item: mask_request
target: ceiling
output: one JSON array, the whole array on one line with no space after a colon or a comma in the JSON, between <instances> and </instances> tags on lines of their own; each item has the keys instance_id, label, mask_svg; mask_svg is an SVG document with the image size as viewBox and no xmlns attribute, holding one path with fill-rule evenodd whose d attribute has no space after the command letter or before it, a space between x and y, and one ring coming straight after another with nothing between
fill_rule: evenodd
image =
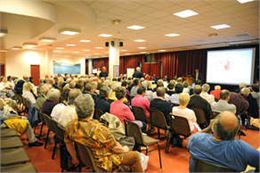
<instances>
[{"instance_id":1,"label":"ceiling","mask_svg":"<svg viewBox=\"0 0 260 173\"><path fill-rule=\"evenodd\" d=\"M56 15L56 22L47 22L38 18L27 18L23 16L10 16L10 14L0 14L3 16L5 27L10 30L9 34L1 39L1 49L9 49L15 46L20 46L25 42L35 42L39 43L38 49L43 50L53 50L57 53L62 54L74 53L80 56L108 56L108 50L105 46L105 42L116 38L121 40L125 43L121 54L131 54L155 52L162 49L167 51L205 47L226 46L233 43L254 42L259 40L259 1L257 0L243 4L241 4L236 0L42 0L42 2L50 4L54 7ZM187 18L180 18L172 14L186 9L190 9L196 11L198 15ZM59 30L63 28L69 28L81 30L81 34L74 36L67 36L59 34ZM43 44L38 42L40 37L53 37L57 40L50 44ZM220 30L215 30L209 26L226 23L232 27ZM140 25L146 28L137 31L126 29L129 25ZM112 34L112 38L104 38L97 36L102 33ZM164 35L170 33L177 33L181 36L169 38ZM81 38L91 40L89 43L80 43ZM66 47L67 43L75 43L76 47ZM140 43L133 41L137 39L143 39L147 41ZM112 24L115 19L122 21L118 24ZM64 47L64 50L54 50L57 47ZM137 47L146 47L146 49L140 49ZM103 49L98 49L95 47L103 47ZM22 20L18 18L26 18Z\"/></svg>"}]
</instances>

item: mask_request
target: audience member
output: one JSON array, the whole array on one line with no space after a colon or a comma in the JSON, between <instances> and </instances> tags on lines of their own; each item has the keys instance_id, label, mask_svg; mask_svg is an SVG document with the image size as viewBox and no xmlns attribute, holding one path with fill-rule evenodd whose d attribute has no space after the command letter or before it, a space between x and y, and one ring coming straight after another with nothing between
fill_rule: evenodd
<instances>
[{"instance_id":1,"label":"audience member","mask_svg":"<svg viewBox=\"0 0 260 173\"><path fill-rule=\"evenodd\" d=\"M214 134L198 133L192 136L189 141L188 145L188 149L191 155L190 162L190 172L194 172L194 168L197 160L201 160L210 163L228 168L238 172L245 170L246 166L249 165L256 167L256 172L260 171L259 170L259 163L260 153L254 148L243 141L235 139L235 137L239 129L239 122L235 114L227 111L220 114L211 124L209 128Z\"/></svg>"},{"instance_id":2,"label":"audience member","mask_svg":"<svg viewBox=\"0 0 260 173\"><path fill-rule=\"evenodd\" d=\"M210 95L211 93L214 97L216 102L217 101L220 99L221 87L220 85L216 85L214 88L215 89L210 92Z\"/></svg>"},{"instance_id":3,"label":"audience member","mask_svg":"<svg viewBox=\"0 0 260 173\"><path fill-rule=\"evenodd\" d=\"M47 94L47 98L45 102L44 102L42 107L41 112L46 114L50 116L51 113L53 108L54 108L55 105L59 103L60 95L60 91L57 89L53 89L49 90Z\"/></svg>"},{"instance_id":4,"label":"audience member","mask_svg":"<svg viewBox=\"0 0 260 173\"><path fill-rule=\"evenodd\" d=\"M110 108L110 102L108 101L108 97L110 90L107 86L102 86L99 91L99 95L96 100L95 107L96 109L100 110L104 113L108 112L109 114Z\"/></svg>"},{"instance_id":5,"label":"audience member","mask_svg":"<svg viewBox=\"0 0 260 173\"><path fill-rule=\"evenodd\" d=\"M233 104L228 103L230 99L230 92L227 90L222 90L220 94L220 100L218 102L214 102L212 105L212 110L216 112L229 111L235 114L236 114L236 106Z\"/></svg>"},{"instance_id":6,"label":"audience member","mask_svg":"<svg viewBox=\"0 0 260 173\"><path fill-rule=\"evenodd\" d=\"M108 76L107 69L104 65L101 69L101 71L99 75L100 79L102 77L104 77L104 78Z\"/></svg>"},{"instance_id":7,"label":"audience member","mask_svg":"<svg viewBox=\"0 0 260 173\"><path fill-rule=\"evenodd\" d=\"M175 86L175 93L170 96L169 98L170 102L176 105L180 104L179 103L179 98L178 98L180 93L184 92L183 91L183 85L181 83L177 83Z\"/></svg>"},{"instance_id":8,"label":"audience member","mask_svg":"<svg viewBox=\"0 0 260 173\"><path fill-rule=\"evenodd\" d=\"M140 82L139 79L134 79L133 81L133 85L130 91L130 96L133 97L137 95L137 91L140 86Z\"/></svg>"},{"instance_id":9,"label":"audience member","mask_svg":"<svg viewBox=\"0 0 260 173\"><path fill-rule=\"evenodd\" d=\"M158 111L162 112L164 115L168 124L170 124L171 119L170 114L172 110L172 107L170 103L165 100L165 95L166 91L164 87L158 87L156 91L157 97L158 98L153 99L150 104L150 110L153 111L157 110Z\"/></svg>"},{"instance_id":10,"label":"audience member","mask_svg":"<svg viewBox=\"0 0 260 173\"><path fill-rule=\"evenodd\" d=\"M140 67L136 67L136 70L133 75L133 78L142 78L143 77L143 73L141 72L141 68Z\"/></svg>"},{"instance_id":11,"label":"audience member","mask_svg":"<svg viewBox=\"0 0 260 173\"><path fill-rule=\"evenodd\" d=\"M200 95L201 97L208 101L209 104L211 104L215 102L214 96L212 94L208 94L209 90L210 90L210 86L207 84L203 84L202 87L202 91Z\"/></svg>"},{"instance_id":12,"label":"audience member","mask_svg":"<svg viewBox=\"0 0 260 173\"><path fill-rule=\"evenodd\" d=\"M23 92L22 96L26 99L32 104L35 104L36 102L35 96L34 95L32 91L33 87L32 89L33 85L32 87L31 83L27 82L25 84L24 82L23 88Z\"/></svg>"},{"instance_id":13,"label":"audience member","mask_svg":"<svg viewBox=\"0 0 260 173\"><path fill-rule=\"evenodd\" d=\"M197 120L194 111L188 108L187 107L188 104L190 100L190 97L188 93L181 93L179 96L179 101L180 105L175 107L173 107L172 112L173 116L178 116L183 117L187 119L189 124L190 130L192 132L198 127L197 122Z\"/></svg>"},{"instance_id":14,"label":"audience member","mask_svg":"<svg viewBox=\"0 0 260 173\"><path fill-rule=\"evenodd\" d=\"M114 137L108 129L96 120L93 120L92 118L94 110L94 102L92 98L89 94L81 95L76 98L75 103L76 111L78 116L78 120L74 120L67 126L65 136L65 141L67 148L69 152L72 157L72 161L75 165L79 164L72 142L77 142L88 147L91 151L94 157L97 166L105 171L112 172L113 167L121 165L126 165L130 167L132 172L143 172L139 155L134 151L129 151L128 147L122 146L116 141Z\"/></svg>"}]
</instances>

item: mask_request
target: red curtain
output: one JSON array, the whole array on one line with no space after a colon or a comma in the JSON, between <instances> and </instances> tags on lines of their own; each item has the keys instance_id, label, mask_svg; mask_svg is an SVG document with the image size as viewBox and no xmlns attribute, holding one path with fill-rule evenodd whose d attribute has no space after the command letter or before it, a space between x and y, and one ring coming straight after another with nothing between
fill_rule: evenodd
<instances>
[{"instance_id":1,"label":"red curtain","mask_svg":"<svg viewBox=\"0 0 260 173\"><path fill-rule=\"evenodd\" d=\"M129 56L121 56L120 59L120 66L119 73L121 74L125 74L127 70L127 68L135 68L141 64L139 63L143 63L144 61L144 55L131 55Z\"/></svg>"},{"instance_id":2,"label":"red curtain","mask_svg":"<svg viewBox=\"0 0 260 173\"><path fill-rule=\"evenodd\" d=\"M142 66L142 72L153 76L154 75L157 77L161 77L161 64L158 62L154 62L150 63L143 63Z\"/></svg>"},{"instance_id":3,"label":"red curtain","mask_svg":"<svg viewBox=\"0 0 260 173\"><path fill-rule=\"evenodd\" d=\"M92 61L92 65L94 69L97 68L102 68L104 65L107 69L108 70L109 70L108 59L109 58L99 58L97 59L93 59Z\"/></svg>"}]
</instances>

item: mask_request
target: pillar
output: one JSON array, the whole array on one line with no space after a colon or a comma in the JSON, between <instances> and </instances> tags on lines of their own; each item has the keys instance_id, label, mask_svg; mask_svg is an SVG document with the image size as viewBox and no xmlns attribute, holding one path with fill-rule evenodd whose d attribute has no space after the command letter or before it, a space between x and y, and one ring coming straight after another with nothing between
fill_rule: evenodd
<instances>
[{"instance_id":1,"label":"pillar","mask_svg":"<svg viewBox=\"0 0 260 173\"><path fill-rule=\"evenodd\" d=\"M93 70L92 61L92 59L88 59L88 75L91 75Z\"/></svg>"},{"instance_id":2,"label":"pillar","mask_svg":"<svg viewBox=\"0 0 260 173\"><path fill-rule=\"evenodd\" d=\"M119 77L119 61L120 57L119 40L115 39L109 42L109 73L108 75L110 79L114 78Z\"/></svg>"}]
</instances>

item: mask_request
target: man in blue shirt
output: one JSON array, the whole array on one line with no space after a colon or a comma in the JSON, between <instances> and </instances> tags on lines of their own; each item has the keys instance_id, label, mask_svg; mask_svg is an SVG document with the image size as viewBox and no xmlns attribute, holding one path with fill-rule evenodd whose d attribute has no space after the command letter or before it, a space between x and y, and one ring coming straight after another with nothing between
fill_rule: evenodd
<instances>
[{"instance_id":1,"label":"man in blue shirt","mask_svg":"<svg viewBox=\"0 0 260 173\"><path fill-rule=\"evenodd\" d=\"M199 160L218 165L237 171L241 171L245 170L246 166L249 165L256 167L256 170L259 170L259 164L260 152L259 152L248 144L241 140L234 139L239 129L239 122L235 114L227 111L221 113L217 118L212 121L210 128L213 134L203 133L199 133L192 136L189 141L188 145L188 149L191 155L190 162L190 172L194 171L196 160Z\"/></svg>"}]
</instances>

